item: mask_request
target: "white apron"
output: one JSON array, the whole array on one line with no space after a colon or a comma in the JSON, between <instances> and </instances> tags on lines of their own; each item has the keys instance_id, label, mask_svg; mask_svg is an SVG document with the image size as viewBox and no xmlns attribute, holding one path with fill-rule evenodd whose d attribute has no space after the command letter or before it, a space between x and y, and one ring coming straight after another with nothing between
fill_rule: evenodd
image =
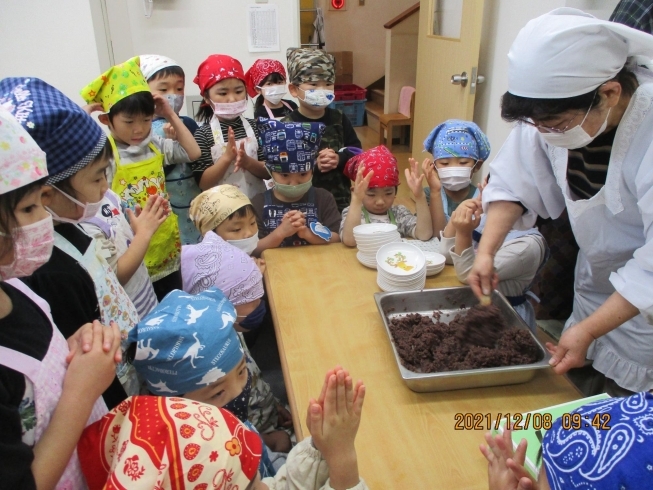
<instances>
[{"instance_id":1,"label":"white apron","mask_svg":"<svg viewBox=\"0 0 653 490\"><path fill-rule=\"evenodd\" d=\"M235 158L230 164L225 174L219 184L231 184L238 188L250 199L266 190L263 180L243 169L234 172ZM214 116L210 123L214 138L215 144L211 149L211 155L214 162L218 160L224 153L226 146L226 141L222 133L219 120ZM247 135L244 139L245 143L245 150L248 156L258 161L258 143L254 132L251 126L244 116L240 116ZM238 149L243 139L235 141Z\"/></svg>"},{"instance_id":2,"label":"white apron","mask_svg":"<svg viewBox=\"0 0 653 490\"><path fill-rule=\"evenodd\" d=\"M0 364L10 368L22 374L32 383L34 390L34 399L36 414L36 424L34 436L34 445L38 442L48 425L61 396L67 367L65 359L69 351L68 344L52 320L48 303L33 292L23 283L17 279L11 279L6 282L17 289L37 305L43 312L52 325L52 336L48 350L44 358L40 361L30 356L17 351L0 346ZM85 480L81 471L80 463L75 449L56 487L57 490L78 490L87 488ZM86 426L98 420L108 412L106 405L101 397L95 402Z\"/></svg>"},{"instance_id":3,"label":"white apron","mask_svg":"<svg viewBox=\"0 0 653 490\"><path fill-rule=\"evenodd\" d=\"M126 361L127 357L126 353L129 346L127 339L129 331L138 323L139 317L135 307L104 257L100 241L93 239L83 256L79 250L55 230L55 238L54 245L79 263L87 272L93 281L98 302L101 324L109 326L111 319L117 323L122 335L121 345L123 356L123 361L117 365L116 372L119 379L128 396L140 394L140 384L134 367Z\"/></svg>"},{"instance_id":4,"label":"white apron","mask_svg":"<svg viewBox=\"0 0 653 490\"><path fill-rule=\"evenodd\" d=\"M566 206L574 234L580 248L575 273L575 292L573 312L566 324L565 329L588 317L616 291L641 310L639 315L592 343L588 351L588 358L593 360L594 367L622 387L635 392L653 389L653 84L642 84L634 95L617 131L612 149L605 186L589 200L573 200L566 178L567 150L546 145L535 129L519 126L515 128L489 168L493 177L483 194L484 205L496 200L518 200L529 210L519 221L523 228L531 226L537 214L544 217L557 217Z\"/></svg>"}]
</instances>

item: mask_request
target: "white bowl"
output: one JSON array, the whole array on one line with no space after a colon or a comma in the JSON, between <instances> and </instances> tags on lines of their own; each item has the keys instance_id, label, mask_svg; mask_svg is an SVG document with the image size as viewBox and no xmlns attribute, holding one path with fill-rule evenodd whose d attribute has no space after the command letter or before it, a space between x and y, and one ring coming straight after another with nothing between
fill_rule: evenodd
<instances>
[{"instance_id":1,"label":"white bowl","mask_svg":"<svg viewBox=\"0 0 653 490\"><path fill-rule=\"evenodd\" d=\"M423 251L426 261L427 269L441 266L445 266L446 259L444 255L434 252Z\"/></svg>"},{"instance_id":2,"label":"white bowl","mask_svg":"<svg viewBox=\"0 0 653 490\"><path fill-rule=\"evenodd\" d=\"M377 268L375 256L369 256L358 252L356 256L359 262L363 265L369 268L375 269Z\"/></svg>"},{"instance_id":3,"label":"white bowl","mask_svg":"<svg viewBox=\"0 0 653 490\"><path fill-rule=\"evenodd\" d=\"M440 267L435 268L431 269L427 269L427 277L435 276L436 275L443 271L445 266L444 267L444 264Z\"/></svg>"},{"instance_id":4,"label":"white bowl","mask_svg":"<svg viewBox=\"0 0 653 490\"><path fill-rule=\"evenodd\" d=\"M386 272L392 276L418 276L426 267L426 260L423 252L418 248L412 245L401 242L395 242L382 246L376 254L377 268Z\"/></svg>"},{"instance_id":5,"label":"white bowl","mask_svg":"<svg viewBox=\"0 0 653 490\"><path fill-rule=\"evenodd\" d=\"M372 235L382 233L389 233L397 231L397 226L392 224L386 223L370 223L368 224L364 224L354 227L353 232L355 236L361 235Z\"/></svg>"},{"instance_id":6,"label":"white bowl","mask_svg":"<svg viewBox=\"0 0 653 490\"><path fill-rule=\"evenodd\" d=\"M424 289L425 285L425 277L420 281L408 286L399 286L386 282L383 277L379 275L377 278L377 284L383 291L388 292L409 291L420 290Z\"/></svg>"}]
</instances>

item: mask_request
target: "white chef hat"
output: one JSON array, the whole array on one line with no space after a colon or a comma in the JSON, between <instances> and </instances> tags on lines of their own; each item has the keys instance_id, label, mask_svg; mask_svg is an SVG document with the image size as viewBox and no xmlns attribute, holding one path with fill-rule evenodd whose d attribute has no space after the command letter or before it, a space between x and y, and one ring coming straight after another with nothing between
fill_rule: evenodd
<instances>
[{"instance_id":1,"label":"white chef hat","mask_svg":"<svg viewBox=\"0 0 653 490\"><path fill-rule=\"evenodd\" d=\"M580 10L571 8L559 8L530 21L521 30L509 50L508 91L515 96L546 99L565 98L582 95L590 92L617 75L631 56L643 56L650 60L653 56L653 36L621 24L600 20Z\"/></svg>"}]
</instances>

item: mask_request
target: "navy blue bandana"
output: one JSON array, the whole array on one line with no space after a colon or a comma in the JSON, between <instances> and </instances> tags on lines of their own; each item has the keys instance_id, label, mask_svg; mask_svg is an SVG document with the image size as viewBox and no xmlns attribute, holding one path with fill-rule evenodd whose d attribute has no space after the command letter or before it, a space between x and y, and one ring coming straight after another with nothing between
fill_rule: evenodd
<instances>
[{"instance_id":1,"label":"navy blue bandana","mask_svg":"<svg viewBox=\"0 0 653 490\"><path fill-rule=\"evenodd\" d=\"M575 410L567 417L557 419L546 433L543 442L543 457L551 490L576 489L591 490L614 489L636 490L653 488L653 396L649 393L639 393L626 398L609 398L585 405ZM574 414L580 414L580 428L573 426L563 429L562 424L570 425Z\"/></svg>"},{"instance_id":2,"label":"navy blue bandana","mask_svg":"<svg viewBox=\"0 0 653 490\"><path fill-rule=\"evenodd\" d=\"M289 173L307 172L313 170L323 134L325 130L325 125L321 123L310 123L292 122L286 123L271 119L259 118L258 127L260 136L259 143L265 155L265 165L270 172Z\"/></svg>"},{"instance_id":3,"label":"navy blue bandana","mask_svg":"<svg viewBox=\"0 0 653 490\"><path fill-rule=\"evenodd\" d=\"M22 125L46 154L49 177L46 183L53 184L73 175L93 161L106 144L106 136L98 124L76 104L59 90L37 78L13 77L0 80L0 105L6 108Z\"/></svg>"}]
</instances>

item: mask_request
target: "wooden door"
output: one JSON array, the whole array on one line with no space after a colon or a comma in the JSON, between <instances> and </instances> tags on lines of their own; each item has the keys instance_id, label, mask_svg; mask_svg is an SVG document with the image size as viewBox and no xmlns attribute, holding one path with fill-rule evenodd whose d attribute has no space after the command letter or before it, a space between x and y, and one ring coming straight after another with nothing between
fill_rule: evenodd
<instances>
[{"instance_id":1,"label":"wooden door","mask_svg":"<svg viewBox=\"0 0 653 490\"><path fill-rule=\"evenodd\" d=\"M473 119L477 71L480 47L484 4L485 0L421 0L417 63L415 117L414 122L413 155L419 155L423 148L422 143L431 130L438 124L448 119L455 118L467 120ZM452 84L452 76L465 73L467 80L456 84Z\"/></svg>"}]
</instances>

